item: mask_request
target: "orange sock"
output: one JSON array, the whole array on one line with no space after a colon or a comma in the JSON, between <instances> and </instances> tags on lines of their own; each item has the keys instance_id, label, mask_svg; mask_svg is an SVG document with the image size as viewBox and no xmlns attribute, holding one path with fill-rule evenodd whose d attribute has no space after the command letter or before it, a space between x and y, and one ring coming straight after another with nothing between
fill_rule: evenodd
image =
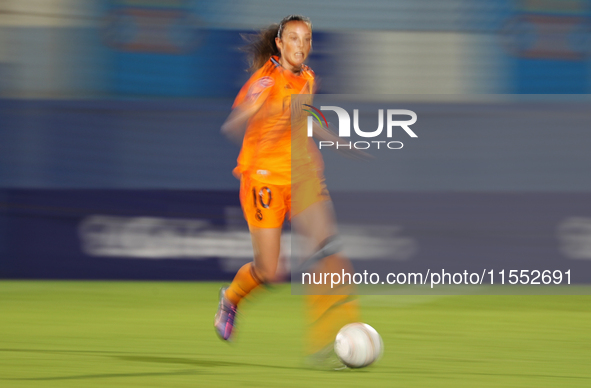
<instances>
[{"instance_id":1,"label":"orange sock","mask_svg":"<svg viewBox=\"0 0 591 388\"><path fill-rule=\"evenodd\" d=\"M262 283L256 275L254 271L253 263L251 262L241 267L238 271L229 287L226 291L225 296L229 301L236 305L253 290Z\"/></svg>"},{"instance_id":2,"label":"orange sock","mask_svg":"<svg viewBox=\"0 0 591 388\"><path fill-rule=\"evenodd\" d=\"M358 301L356 297L349 295L310 295L307 297L308 311L308 324L307 353L312 354L318 352L328 345L332 344L339 330L346 324L359 321L359 310Z\"/></svg>"},{"instance_id":3,"label":"orange sock","mask_svg":"<svg viewBox=\"0 0 591 388\"><path fill-rule=\"evenodd\" d=\"M359 321L359 302L355 295L356 289L354 285L346 284L334 289L328 285L322 284L320 285L312 285L308 287L307 305L308 329L307 353L310 354L316 353L334 342L337 332L346 324ZM340 255L334 255L325 259L318 269L319 273L326 272L334 272L339 273L344 270L348 272L353 272L350 262Z\"/></svg>"}]
</instances>

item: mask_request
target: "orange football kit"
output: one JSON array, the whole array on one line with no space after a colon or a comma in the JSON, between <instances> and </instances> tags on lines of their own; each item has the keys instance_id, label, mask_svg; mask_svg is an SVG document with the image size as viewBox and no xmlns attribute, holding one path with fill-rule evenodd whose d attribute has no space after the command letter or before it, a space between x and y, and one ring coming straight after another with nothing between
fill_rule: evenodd
<instances>
[{"instance_id":1,"label":"orange football kit","mask_svg":"<svg viewBox=\"0 0 591 388\"><path fill-rule=\"evenodd\" d=\"M322 157L314 141L307 137L306 124L307 116L300 107L302 103L311 104L314 90L314 73L308 66L303 65L300 75L296 75L285 69L278 63L278 56L270 58L262 68L255 72L240 91L233 105L233 109L245 102L254 102L261 98L264 102L258 111L249 120L234 175L241 179L240 198L244 214L250 228L281 228L286 216L292 217L317 202L330 200L324 181ZM330 349L339 328L345 324L358 321L358 306L349 289L330 290L325 286L314 286L319 295L308 295L308 330L307 351L310 355ZM224 296L236 305L263 281L257 278L252 262L241 267ZM298 107L292 113L292 96L297 99L293 105ZM332 292L337 294L325 295Z\"/></svg>"},{"instance_id":2,"label":"orange football kit","mask_svg":"<svg viewBox=\"0 0 591 388\"><path fill-rule=\"evenodd\" d=\"M241 179L240 197L245 217L250 227L267 228L281 227L286 215L291 217L316 202L330 199L322 177L322 164L320 154L313 140L307 137L304 127L298 127L298 131L292 133L292 114L296 115L299 123L305 123L305 115L300 112L291 112L292 95L310 95L309 104L314 90L314 72L307 66L303 66L300 75L296 75L280 66L277 57L271 57L263 67L254 73L240 91L234 103L233 108L245 102L263 98L264 102L256 114L249 120L234 175ZM292 196L293 191L297 191L298 196Z\"/></svg>"}]
</instances>

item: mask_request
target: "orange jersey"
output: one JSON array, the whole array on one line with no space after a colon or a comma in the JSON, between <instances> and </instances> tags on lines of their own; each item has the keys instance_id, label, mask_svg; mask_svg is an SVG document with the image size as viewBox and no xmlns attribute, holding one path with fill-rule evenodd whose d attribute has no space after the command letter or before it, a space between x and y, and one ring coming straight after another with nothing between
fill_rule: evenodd
<instances>
[{"instance_id":1,"label":"orange jersey","mask_svg":"<svg viewBox=\"0 0 591 388\"><path fill-rule=\"evenodd\" d=\"M291 169L292 158L291 99L291 94L312 94L314 90L314 72L308 67L303 65L300 75L296 75L282 67L279 63L277 57L271 57L264 66L254 73L240 91L233 105L233 109L245 101L255 101L259 98L266 98L259 110L249 120L238 160L238 164L234 171L236 177L246 173L261 182L277 185L287 185L292 182ZM313 141L307 138L304 131L299 142L307 149Z\"/></svg>"}]
</instances>

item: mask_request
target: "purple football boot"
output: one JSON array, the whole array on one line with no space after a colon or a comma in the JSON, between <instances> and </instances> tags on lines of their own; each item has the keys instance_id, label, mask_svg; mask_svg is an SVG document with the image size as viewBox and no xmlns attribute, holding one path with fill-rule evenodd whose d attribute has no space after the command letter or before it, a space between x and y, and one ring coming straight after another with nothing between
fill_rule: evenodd
<instances>
[{"instance_id":1,"label":"purple football boot","mask_svg":"<svg viewBox=\"0 0 591 388\"><path fill-rule=\"evenodd\" d=\"M224 340L229 341L231 337L234 330L234 323L237 312L237 306L233 304L228 300L224 296L228 286L225 286L220 289L219 304L218 310L215 316L214 326L217 334L220 338Z\"/></svg>"}]
</instances>

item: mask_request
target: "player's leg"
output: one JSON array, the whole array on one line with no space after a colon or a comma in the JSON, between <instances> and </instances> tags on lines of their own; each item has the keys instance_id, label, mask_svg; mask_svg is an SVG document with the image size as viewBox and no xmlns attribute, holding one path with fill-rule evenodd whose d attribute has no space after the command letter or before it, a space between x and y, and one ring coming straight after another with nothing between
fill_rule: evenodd
<instances>
[{"instance_id":1,"label":"player's leg","mask_svg":"<svg viewBox=\"0 0 591 388\"><path fill-rule=\"evenodd\" d=\"M251 237L255 254L254 255L254 261L246 264L240 268L229 287L225 287L221 290L219 306L215 319L214 325L219 336L225 340L229 340L234 332L235 322L238 306L242 300L260 285L269 282L274 278L278 262L280 250L281 228L251 228Z\"/></svg>"},{"instance_id":2,"label":"player's leg","mask_svg":"<svg viewBox=\"0 0 591 388\"><path fill-rule=\"evenodd\" d=\"M331 349L338 330L347 323L359 321L358 301L354 294L355 290L354 285L343 285L337 288L332 288L328 285L322 284L317 285L313 284L307 291L306 302L307 306L308 334L306 350L308 354L322 354L325 349ZM340 251L340 245L337 241L337 231L331 201L321 201L312 204L292 219L299 233L303 234L316 248L313 255L315 262L309 265L310 271L320 273L349 273L353 274L353 269L350 262Z\"/></svg>"},{"instance_id":3,"label":"player's leg","mask_svg":"<svg viewBox=\"0 0 591 388\"><path fill-rule=\"evenodd\" d=\"M277 268L280 251L281 228L263 228L251 227L250 231L254 254L254 261L246 264L240 268L233 281L226 291L225 296L230 302L236 305L258 286L264 283L272 281L275 275Z\"/></svg>"},{"instance_id":4,"label":"player's leg","mask_svg":"<svg viewBox=\"0 0 591 388\"><path fill-rule=\"evenodd\" d=\"M295 201L292 223L297 233L305 238L312 247L309 261L302 264L307 267L306 272L316 272L321 273L332 272L353 274L353 269L350 262L342 253L332 203L323 183L321 179L307 181L300 185L295 186L291 201ZM347 323L359 321L359 312L354 285L343 285L337 288L331 288L330 285L319 284L310 286L307 292L308 337L306 350L308 354L323 357L332 349L332 345L339 329Z\"/></svg>"},{"instance_id":5,"label":"player's leg","mask_svg":"<svg viewBox=\"0 0 591 388\"><path fill-rule=\"evenodd\" d=\"M240 268L229 287L222 289L218 311L216 315L214 325L219 336L225 340L230 339L234 330L234 322L238 306L242 300L261 284L272 281L276 273L280 251L281 229L285 215L285 207L282 190L280 186L265 185L251 179L244 179L241 183L241 201L245 217L248 222L254 251L254 261Z\"/></svg>"}]
</instances>

